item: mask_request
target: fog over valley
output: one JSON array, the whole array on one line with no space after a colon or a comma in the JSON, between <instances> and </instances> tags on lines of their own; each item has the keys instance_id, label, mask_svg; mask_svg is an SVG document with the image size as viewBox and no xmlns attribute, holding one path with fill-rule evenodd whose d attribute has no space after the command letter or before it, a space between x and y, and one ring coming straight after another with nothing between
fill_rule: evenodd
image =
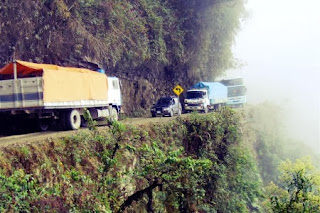
<instances>
[{"instance_id":1,"label":"fog over valley","mask_svg":"<svg viewBox=\"0 0 320 213\"><path fill-rule=\"evenodd\" d=\"M247 98L249 104L256 104L268 101L277 104L281 109L283 116L283 122L290 137L294 140L298 140L302 141L315 151L320 152L320 82L320 44L318 41L320 37L320 30L319 26L320 18L318 11L320 7L320 2L316 0L307 0L303 2L296 0L272 0L268 1L258 0L249 0L247 6L249 13L249 18L243 22L243 28L237 37L234 49L236 56L244 65L241 69L229 71L231 75L239 75L245 78L247 89Z\"/></svg>"}]
</instances>

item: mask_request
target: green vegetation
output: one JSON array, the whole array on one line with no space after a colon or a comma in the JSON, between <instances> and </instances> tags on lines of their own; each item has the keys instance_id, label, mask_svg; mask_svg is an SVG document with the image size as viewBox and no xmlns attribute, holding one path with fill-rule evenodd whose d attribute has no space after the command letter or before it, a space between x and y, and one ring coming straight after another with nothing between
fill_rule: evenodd
<instances>
[{"instance_id":1,"label":"green vegetation","mask_svg":"<svg viewBox=\"0 0 320 213\"><path fill-rule=\"evenodd\" d=\"M283 116L281 107L268 102L264 103L254 107L250 107L246 112L247 128L245 128L246 134L245 140L247 144L252 147L257 159L258 165L262 179L265 185L269 184L271 181L277 184L280 173L278 168L282 161L288 160L293 161L307 156L311 157L312 162L319 168L319 156L302 142L291 138L285 133L285 127L283 123Z\"/></svg>"},{"instance_id":2,"label":"green vegetation","mask_svg":"<svg viewBox=\"0 0 320 213\"><path fill-rule=\"evenodd\" d=\"M80 0L73 1L61 0L38 0L28 2L22 5L7 1L3 2L0 7L1 14L0 19L3 24L0 39L10 45L5 49L9 57L15 49L18 57L27 60L36 58L41 61L51 62L55 58L67 56L61 62L72 59L65 54L70 54L74 57L84 58L88 56L111 68L124 69L135 67L146 67L155 66L165 72L162 66L168 66L180 69L176 65L188 67L189 78L198 77L212 78L233 65L233 57L231 51L231 47L241 19L245 16L244 6L245 0L222 0L218 1L210 0L198 2L194 0L170 0L166 1L150 0L108 0L104 1ZM12 16L11 11L20 11L17 16ZM6 56L2 54L0 64L4 63ZM50 59L45 56L49 53L56 57ZM25 33L17 33L17 29L25 29ZM24 48L28 45L33 46L27 52ZM32 14L27 10L33 8ZM11 40L9 36L15 38ZM95 60L87 62L91 63Z\"/></svg>"},{"instance_id":3,"label":"green vegetation","mask_svg":"<svg viewBox=\"0 0 320 213\"><path fill-rule=\"evenodd\" d=\"M107 129L103 131L96 130L55 141L27 145L22 148L9 147L1 150L0 165L1 170L0 183L0 208L4 211L18 211L22 209L35 212L56 211L90 212L95 211L121 212L125 210L135 212L192 212L196 211L217 212L248 212L258 210L262 199L261 183L251 152L242 144L239 122L239 115L231 109L223 109L218 113L203 115L193 114L187 119L178 118L170 123L137 127L115 122Z\"/></svg>"},{"instance_id":4,"label":"green vegetation","mask_svg":"<svg viewBox=\"0 0 320 213\"><path fill-rule=\"evenodd\" d=\"M261 177L264 183L264 184L268 184L272 181L276 183L279 175L278 167L282 160L286 160L287 157L284 150L284 145L285 137L282 124L281 118L281 111L279 107L270 103L264 103L258 106L252 107L247 113L248 127L247 131L249 136L248 138L250 146L252 146L257 156L258 165L260 172Z\"/></svg>"},{"instance_id":5,"label":"green vegetation","mask_svg":"<svg viewBox=\"0 0 320 213\"><path fill-rule=\"evenodd\" d=\"M316 171L314 167L311 163L310 159L302 159L298 160L294 164L290 161L283 162L280 166L281 176L280 175L281 182L281 186L278 186L272 183L267 187L270 199L270 208L275 212L320 212L320 195L319 191L320 187L320 175L319 171Z\"/></svg>"},{"instance_id":6,"label":"green vegetation","mask_svg":"<svg viewBox=\"0 0 320 213\"><path fill-rule=\"evenodd\" d=\"M290 139L284 133L284 127L282 123L281 108L271 103L264 103L256 107L252 107L248 110L246 115L248 124L245 130L245 137L246 143L252 147L256 157L260 175L263 181L264 189L267 193L266 199L262 205L263 212L319 212L320 199L319 194L319 172L311 163L317 163L319 156L315 155L312 151L306 152L308 150L303 143ZM295 160L295 163L290 162Z\"/></svg>"}]
</instances>

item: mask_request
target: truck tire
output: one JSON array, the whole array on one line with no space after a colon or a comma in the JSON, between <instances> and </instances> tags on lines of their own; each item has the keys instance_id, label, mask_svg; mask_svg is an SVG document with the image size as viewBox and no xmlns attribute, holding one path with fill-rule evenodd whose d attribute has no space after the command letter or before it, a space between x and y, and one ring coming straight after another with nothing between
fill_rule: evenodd
<instances>
[{"instance_id":1,"label":"truck tire","mask_svg":"<svg viewBox=\"0 0 320 213\"><path fill-rule=\"evenodd\" d=\"M38 127L40 131L48 131L50 127L51 121L52 120L46 119L39 119L38 122Z\"/></svg>"},{"instance_id":2,"label":"truck tire","mask_svg":"<svg viewBox=\"0 0 320 213\"><path fill-rule=\"evenodd\" d=\"M14 134L14 121L13 123L12 119L8 118L7 116L3 116L3 118L1 115L0 119L1 123L0 121L0 134L3 135L10 135Z\"/></svg>"},{"instance_id":3,"label":"truck tire","mask_svg":"<svg viewBox=\"0 0 320 213\"><path fill-rule=\"evenodd\" d=\"M75 109L71 110L69 110L66 114L65 120L67 129L72 130L76 130L80 128L81 122L81 117L79 111Z\"/></svg>"},{"instance_id":4,"label":"truck tire","mask_svg":"<svg viewBox=\"0 0 320 213\"><path fill-rule=\"evenodd\" d=\"M156 114L155 113L151 113L151 114L152 117L156 117Z\"/></svg>"}]
</instances>

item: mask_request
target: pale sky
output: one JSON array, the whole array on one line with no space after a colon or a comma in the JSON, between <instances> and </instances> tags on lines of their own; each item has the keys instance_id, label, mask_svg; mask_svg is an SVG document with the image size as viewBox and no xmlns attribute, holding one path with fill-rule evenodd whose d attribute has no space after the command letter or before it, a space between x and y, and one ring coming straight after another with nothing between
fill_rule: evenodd
<instances>
[{"instance_id":1,"label":"pale sky","mask_svg":"<svg viewBox=\"0 0 320 213\"><path fill-rule=\"evenodd\" d=\"M292 136L297 139L303 140L320 153L320 0L248 0L247 8L249 9L250 17L243 24L242 30L238 35L234 50L236 57L247 64L239 70L230 72L244 77L248 90L248 102L252 104L260 103L266 100L272 101L282 105L287 114L286 125Z\"/></svg>"}]
</instances>

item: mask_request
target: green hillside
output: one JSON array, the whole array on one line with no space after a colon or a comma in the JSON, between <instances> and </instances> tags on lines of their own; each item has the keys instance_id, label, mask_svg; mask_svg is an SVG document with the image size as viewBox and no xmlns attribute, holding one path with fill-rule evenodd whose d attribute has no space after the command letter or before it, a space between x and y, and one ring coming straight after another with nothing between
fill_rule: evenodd
<instances>
[{"instance_id":1,"label":"green hillside","mask_svg":"<svg viewBox=\"0 0 320 213\"><path fill-rule=\"evenodd\" d=\"M217 113L212 113L205 115L194 114L187 118L179 118L166 124L156 124L144 126L130 126L115 122L106 131L93 131L75 136L47 141L26 145L5 148L0 151L0 205L1 211L64 212L124 212L192 212L248 212L258 210L263 197L262 190L262 183L252 153L242 140L241 125L241 116L232 110L224 109Z\"/></svg>"}]
</instances>

